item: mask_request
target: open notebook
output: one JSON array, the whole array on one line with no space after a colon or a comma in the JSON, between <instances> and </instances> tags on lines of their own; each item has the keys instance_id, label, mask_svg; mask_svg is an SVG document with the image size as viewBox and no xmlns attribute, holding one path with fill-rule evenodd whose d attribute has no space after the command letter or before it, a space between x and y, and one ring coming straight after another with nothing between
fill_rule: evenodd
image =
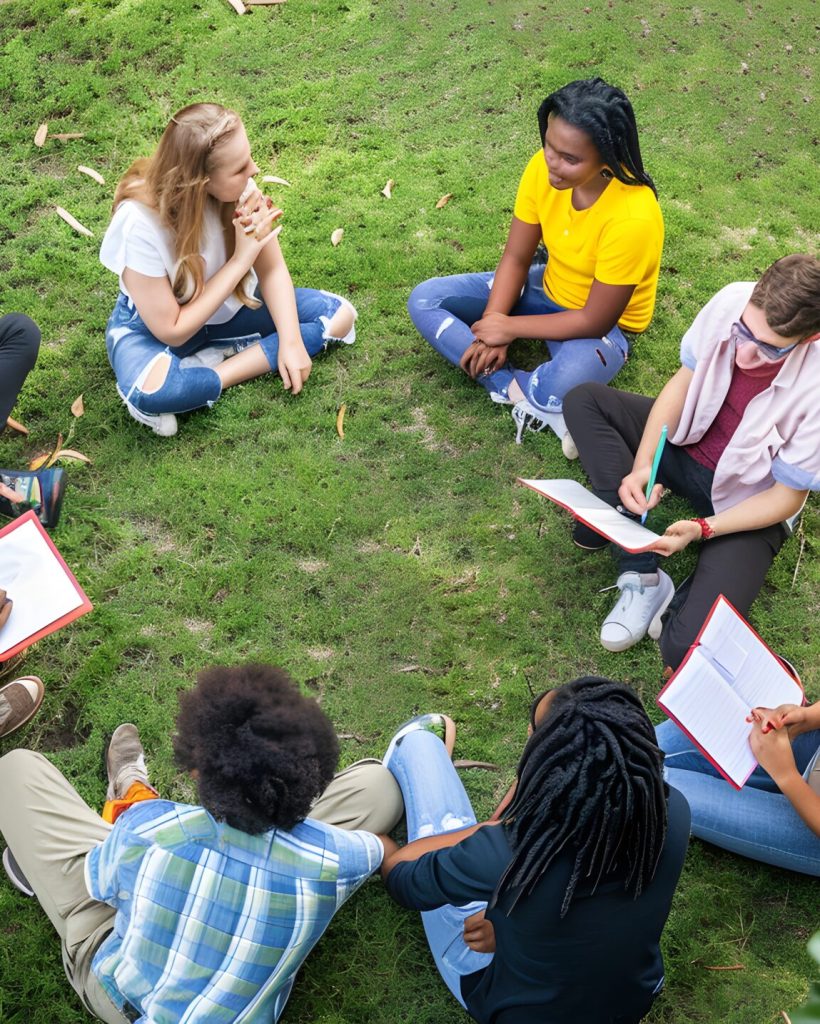
<instances>
[{"instance_id":1,"label":"open notebook","mask_svg":"<svg viewBox=\"0 0 820 1024\"><path fill-rule=\"evenodd\" d=\"M578 482L567 479L532 480L519 478L518 482L533 489L570 512L574 517L623 549L632 553L636 553L647 550L659 539L659 535L637 522L621 514Z\"/></svg>"},{"instance_id":2,"label":"open notebook","mask_svg":"<svg viewBox=\"0 0 820 1024\"><path fill-rule=\"evenodd\" d=\"M657 703L679 726L726 779L737 789L741 788L757 765L749 743L752 725L745 720L751 709L757 706L775 708L784 703L803 705L805 693L782 663L726 598L720 595L715 602L699 635L682 663L657 698Z\"/></svg>"},{"instance_id":3,"label":"open notebook","mask_svg":"<svg viewBox=\"0 0 820 1024\"><path fill-rule=\"evenodd\" d=\"M11 614L0 630L0 661L5 661L39 639L53 632L92 609L92 605L40 523L34 511L30 511L0 530L0 587L13 602Z\"/></svg>"}]
</instances>

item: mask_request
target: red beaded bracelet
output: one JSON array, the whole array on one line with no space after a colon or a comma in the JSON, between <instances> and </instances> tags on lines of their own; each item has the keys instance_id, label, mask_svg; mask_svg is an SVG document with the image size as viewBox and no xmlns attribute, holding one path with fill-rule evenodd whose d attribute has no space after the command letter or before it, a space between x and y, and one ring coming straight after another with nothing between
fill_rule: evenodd
<instances>
[{"instance_id":1,"label":"red beaded bracelet","mask_svg":"<svg viewBox=\"0 0 820 1024\"><path fill-rule=\"evenodd\" d=\"M694 517L689 521L697 523L701 530L701 540L708 540L714 536L714 530L707 522L704 518Z\"/></svg>"}]
</instances>

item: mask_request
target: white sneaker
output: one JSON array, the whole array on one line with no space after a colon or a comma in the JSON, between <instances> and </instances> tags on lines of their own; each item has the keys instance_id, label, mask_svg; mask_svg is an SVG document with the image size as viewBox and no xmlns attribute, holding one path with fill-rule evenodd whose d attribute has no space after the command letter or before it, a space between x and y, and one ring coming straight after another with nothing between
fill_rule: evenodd
<instances>
[{"instance_id":1,"label":"white sneaker","mask_svg":"<svg viewBox=\"0 0 820 1024\"><path fill-rule=\"evenodd\" d=\"M524 431L540 432L547 428L551 429L562 442L567 430L562 411L560 407L555 411L542 411L531 404L527 399L523 398L513 406L511 415L516 425L516 443L521 444Z\"/></svg>"},{"instance_id":2,"label":"white sneaker","mask_svg":"<svg viewBox=\"0 0 820 1024\"><path fill-rule=\"evenodd\" d=\"M232 348L228 348L217 346L211 346L202 349L190 356L185 357L180 360L179 365L180 369L184 369L192 367L202 367L214 369L218 366L230 355L235 354Z\"/></svg>"},{"instance_id":3,"label":"white sneaker","mask_svg":"<svg viewBox=\"0 0 820 1024\"><path fill-rule=\"evenodd\" d=\"M600 635L601 643L605 649L615 652L627 650L642 639L648 633L655 639L661 635L661 616L673 598L676 589L670 577L660 569L655 573L626 572L620 575L615 585L621 592L619 599L603 623Z\"/></svg>"},{"instance_id":4,"label":"white sneaker","mask_svg":"<svg viewBox=\"0 0 820 1024\"><path fill-rule=\"evenodd\" d=\"M142 412L135 407L124 395L119 385L117 385L117 390L130 415L138 422L149 427L159 436L170 437L177 433L178 427L176 416L172 413L150 414Z\"/></svg>"},{"instance_id":5,"label":"white sneaker","mask_svg":"<svg viewBox=\"0 0 820 1024\"><path fill-rule=\"evenodd\" d=\"M564 433L562 440L562 451L565 457L571 461L576 459L580 456L576 445L570 433L568 431Z\"/></svg>"}]
</instances>

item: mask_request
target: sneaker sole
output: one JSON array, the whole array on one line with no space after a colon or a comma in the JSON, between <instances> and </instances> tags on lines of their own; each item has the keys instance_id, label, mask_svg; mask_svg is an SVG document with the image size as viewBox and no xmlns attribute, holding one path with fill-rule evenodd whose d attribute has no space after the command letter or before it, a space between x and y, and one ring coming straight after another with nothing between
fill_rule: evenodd
<instances>
[{"instance_id":1,"label":"sneaker sole","mask_svg":"<svg viewBox=\"0 0 820 1024\"><path fill-rule=\"evenodd\" d=\"M20 876L16 874L10 863L9 849L7 848L3 851L2 860L2 865L12 885L21 893L30 898L35 896L34 890L30 888L30 884L26 880L26 885L20 880Z\"/></svg>"},{"instance_id":2,"label":"sneaker sole","mask_svg":"<svg viewBox=\"0 0 820 1024\"><path fill-rule=\"evenodd\" d=\"M675 595L675 589L673 585L672 591L668 599L664 601L661 607L651 621L647 630L647 635L652 639L657 641L660 637L663 629L662 617Z\"/></svg>"}]
</instances>

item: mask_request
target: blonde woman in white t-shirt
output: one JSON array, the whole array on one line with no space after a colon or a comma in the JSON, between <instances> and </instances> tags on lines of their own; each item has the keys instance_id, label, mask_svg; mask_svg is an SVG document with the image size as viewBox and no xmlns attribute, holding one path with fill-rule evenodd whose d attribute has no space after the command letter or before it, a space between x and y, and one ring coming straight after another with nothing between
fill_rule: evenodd
<instances>
[{"instance_id":1,"label":"blonde woman in white t-shirt","mask_svg":"<svg viewBox=\"0 0 820 1024\"><path fill-rule=\"evenodd\" d=\"M333 341L354 342L356 311L346 299L321 290L295 289L278 242L275 222L281 214L250 180L258 172L240 116L218 104L201 103L186 107L172 117L153 156L135 161L116 189L113 217L101 246L100 261L120 278L120 294L106 329L107 349L120 395L132 417L165 437L177 433L176 413L213 405L226 387L278 370L285 389L299 394L311 371L311 358Z\"/></svg>"}]
</instances>

